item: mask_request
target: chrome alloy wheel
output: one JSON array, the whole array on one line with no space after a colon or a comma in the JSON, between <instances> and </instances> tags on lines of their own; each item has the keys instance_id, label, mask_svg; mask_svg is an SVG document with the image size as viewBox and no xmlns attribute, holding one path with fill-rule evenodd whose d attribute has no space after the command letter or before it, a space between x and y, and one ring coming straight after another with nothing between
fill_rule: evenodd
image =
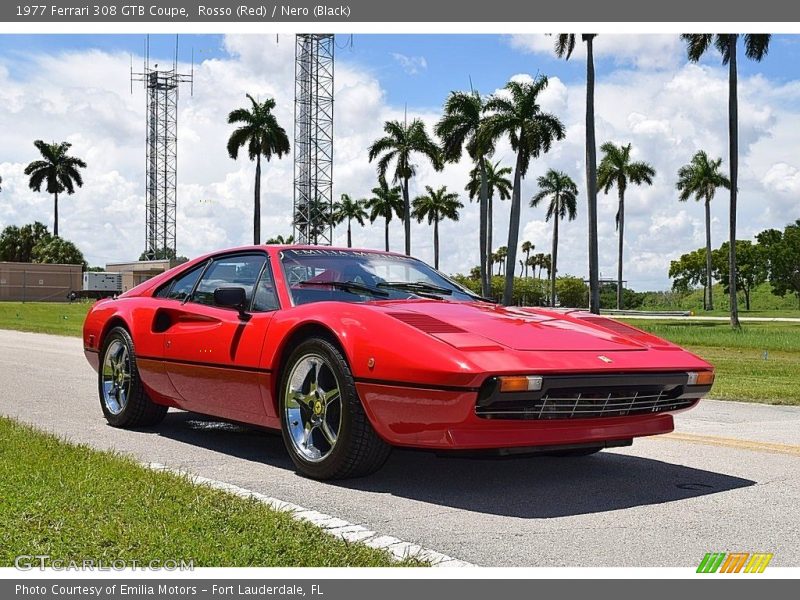
<instances>
[{"instance_id":1,"label":"chrome alloy wheel","mask_svg":"<svg viewBox=\"0 0 800 600\"><path fill-rule=\"evenodd\" d=\"M105 351L102 369L102 386L103 402L107 410L114 415L118 415L125 409L130 395L131 375L131 361L127 346L120 339L114 339Z\"/></svg>"},{"instance_id":2,"label":"chrome alloy wheel","mask_svg":"<svg viewBox=\"0 0 800 600\"><path fill-rule=\"evenodd\" d=\"M340 387L332 368L324 358L317 354L307 354L299 359L294 365L288 377L285 391L284 412L283 418L293 447L302 458L310 462L318 462L324 460L334 449L340 432L342 416L342 403Z\"/></svg>"}]
</instances>

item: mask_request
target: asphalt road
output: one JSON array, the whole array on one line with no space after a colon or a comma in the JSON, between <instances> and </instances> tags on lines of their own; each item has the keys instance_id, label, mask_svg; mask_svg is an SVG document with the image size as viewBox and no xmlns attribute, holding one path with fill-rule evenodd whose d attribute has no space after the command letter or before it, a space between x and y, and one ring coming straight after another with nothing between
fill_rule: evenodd
<instances>
[{"instance_id":1,"label":"asphalt road","mask_svg":"<svg viewBox=\"0 0 800 600\"><path fill-rule=\"evenodd\" d=\"M707 551L774 552L773 566L800 566L800 408L711 401L677 418L677 434L635 441L633 446L581 459L533 458L493 459L444 458L425 452L395 451L383 470L369 478L334 484L313 482L296 475L277 435L217 422L188 413L170 412L161 426L151 431L128 432L106 426L97 400L95 375L82 356L80 339L0 331L0 413L97 447L127 452L142 461L159 463L237 485L348 520L479 565L518 566L695 566Z\"/></svg>"}]
</instances>

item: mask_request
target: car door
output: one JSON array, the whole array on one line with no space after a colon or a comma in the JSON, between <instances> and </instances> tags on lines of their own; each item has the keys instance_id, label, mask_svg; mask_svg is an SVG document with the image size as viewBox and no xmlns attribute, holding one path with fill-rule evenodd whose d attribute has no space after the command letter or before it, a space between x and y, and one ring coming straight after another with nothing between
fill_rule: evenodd
<instances>
[{"instance_id":1,"label":"car door","mask_svg":"<svg viewBox=\"0 0 800 600\"><path fill-rule=\"evenodd\" d=\"M176 315L180 312L182 303L188 300L209 261L205 261L190 268L160 286L143 310L151 322L147 335L138 336L136 342L137 366L139 374L149 393L158 397L160 401L178 406L183 406L182 398L175 389L169 377L164 359L164 352L166 331L175 320Z\"/></svg>"},{"instance_id":2,"label":"car door","mask_svg":"<svg viewBox=\"0 0 800 600\"><path fill-rule=\"evenodd\" d=\"M187 409L231 419L260 423L265 417L261 388L269 385L269 373L259 367L262 346L277 303L253 302L256 293L271 276L265 252L227 255L213 259L202 274L188 299L173 309L169 326L164 333L164 360L169 377ZM226 287L244 287L247 299L243 314L233 308L216 306L214 302L214 290Z\"/></svg>"}]
</instances>

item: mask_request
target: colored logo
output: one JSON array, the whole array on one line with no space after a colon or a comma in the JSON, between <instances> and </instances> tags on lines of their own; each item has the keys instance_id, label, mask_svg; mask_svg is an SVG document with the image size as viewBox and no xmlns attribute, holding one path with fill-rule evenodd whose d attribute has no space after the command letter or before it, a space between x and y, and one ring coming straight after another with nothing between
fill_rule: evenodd
<instances>
[{"instance_id":1,"label":"colored logo","mask_svg":"<svg viewBox=\"0 0 800 600\"><path fill-rule=\"evenodd\" d=\"M773 557L773 553L707 553L699 565L696 572L701 573L763 573Z\"/></svg>"},{"instance_id":2,"label":"colored logo","mask_svg":"<svg viewBox=\"0 0 800 600\"><path fill-rule=\"evenodd\" d=\"M611 359L606 356L602 355L598 355L597 358L602 361L606 363L611 363L613 362L612 359Z\"/></svg>"}]
</instances>

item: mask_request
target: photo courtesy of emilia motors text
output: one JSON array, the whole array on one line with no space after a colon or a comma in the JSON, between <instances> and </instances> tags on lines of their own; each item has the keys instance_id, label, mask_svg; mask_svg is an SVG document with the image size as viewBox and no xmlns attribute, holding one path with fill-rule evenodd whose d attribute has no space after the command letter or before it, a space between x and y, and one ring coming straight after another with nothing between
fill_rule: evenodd
<instances>
[{"instance_id":1,"label":"photo courtesy of emilia motors text","mask_svg":"<svg viewBox=\"0 0 800 600\"><path fill-rule=\"evenodd\" d=\"M800 55L800 8L779 0L714 2L408 0L400 4L363 0L268 3L257 0L57 0L29 3L0 3L0 597L18 600L222 600L573 596L776 595L800 576Z\"/></svg>"}]
</instances>

